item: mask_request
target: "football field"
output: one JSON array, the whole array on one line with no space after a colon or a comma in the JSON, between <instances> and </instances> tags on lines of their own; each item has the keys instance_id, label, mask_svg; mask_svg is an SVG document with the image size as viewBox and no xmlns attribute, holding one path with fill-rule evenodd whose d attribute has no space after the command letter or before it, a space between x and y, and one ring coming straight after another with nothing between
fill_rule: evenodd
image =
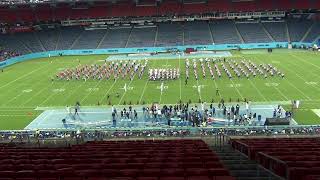
<instances>
[{"instance_id":1,"label":"football field","mask_svg":"<svg viewBox=\"0 0 320 180\"><path fill-rule=\"evenodd\" d=\"M203 78L200 63L197 64L199 79L195 79L191 72L187 85L185 84L186 70L184 58L176 59L165 59L149 60L147 69L144 74L142 79L135 77L132 81L128 78L115 80L72 80L68 81L60 80L51 80L57 73L67 68L74 68L80 64L104 64L107 55L71 56L44 58L23 62L7 67L0 74L0 129L22 129L41 113L38 109L49 107L73 106L78 100L82 106L95 106L139 104L149 104L153 103L168 104L174 104L180 101L196 103L200 101L218 103L222 98L227 102L237 102L246 99L254 102L265 103L277 101L289 109L291 100L301 100L301 107L295 114L295 119L300 125L320 124L320 119L316 112L320 107L320 60L319 53L299 50L276 50L272 53L268 53L264 50L247 50L243 51L231 51L233 56L226 58L239 62L245 59L257 64L270 64L285 74L285 79L278 76L265 78L260 76L247 78L243 77L229 79L221 68L222 78L210 79L208 67L206 71L207 76ZM175 80L164 80L163 85L163 90L161 94L161 81L148 81L148 68L179 68L181 73L180 78ZM220 94L215 94L218 87ZM125 85L128 91L123 90ZM233 71L228 67L233 76Z\"/></svg>"}]
</instances>

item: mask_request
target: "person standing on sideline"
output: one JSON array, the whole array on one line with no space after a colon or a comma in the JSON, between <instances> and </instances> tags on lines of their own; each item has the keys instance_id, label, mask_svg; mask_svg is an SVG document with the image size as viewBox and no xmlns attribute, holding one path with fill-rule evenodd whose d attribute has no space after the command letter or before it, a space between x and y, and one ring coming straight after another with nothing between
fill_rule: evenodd
<instances>
[{"instance_id":1,"label":"person standing on sideline","mask_svg":"<svg viewBox=\"0 0 320 180\"><path fill-rule=\"evenodd\" d=\"M216 96L220 95L219 90L220 89L216 88Z\"/></svg>"}]
</instances>

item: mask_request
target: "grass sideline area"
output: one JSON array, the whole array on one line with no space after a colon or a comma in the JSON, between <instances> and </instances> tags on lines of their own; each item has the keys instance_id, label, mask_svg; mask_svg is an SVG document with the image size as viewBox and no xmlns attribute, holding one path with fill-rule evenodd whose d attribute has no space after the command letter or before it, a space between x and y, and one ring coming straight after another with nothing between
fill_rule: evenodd
<instances>
[{"instance_id":1,"label":"grass sideline area","mask_svg":"<svg viewBox=\"0 0 320 180\"><path fill-rule=\"evenodd\" d=\"M209 77L205 78L201 77L201 68L198 63L199 80L197 82L190 72L190 79L187 86L184 84L185 74L185 59L179 59L171 60L166 59L154 60L149 60L148 68L180 68L181 76L178 80L167 81L163 82L166 87L165 91L161 95L159 87L161 82L148 81L147 71L142 79L135 78L132 82L128 79L120 79L116 81L110 80L96 81L98 80L78 81L57 81L51 82L51 78L58 72L66 68L74 68L79 64L103 64L107 56L103 55L77 56L70 56L43 58L19 63L4 69L4 72L0 72L0 89L2 92L0 95L0 130L22 129L30 123L42 111L34 110L38 107L47 107L73 105L78 101L85 106L97 106L98 102L102 105L114 104L119 105L126 103L139 104L144 103L148 104L152 102L173 104L179 102L180 98L184 103L190 100L196 104L200 99L208 103L212 101L217 102L222 98L235 102L238 98L241 99L245 98L255 102L288 101L296 99L301 101L301 108L295 114L295 119L300 125L320 124L320 117L315 114L311 109L320 109L320 72L319 74L320 66L319 53L300 50L292 50L276 49L273 53L269 53L265 50L237 51L232 51L233 57L229 58L236 60L246 59L258 64L262 63L271 64L285 73L286 77L283 79L279 77L269 78L265 79L261 77L251 78L249 80L245 78L229 80L223 71L223 78L214 80ZM126 92L122 89L126 83L131 89ZM202 86L200 95L194 86ZM218 86L221 96L216 96L215 91ZM119 98L115 97L116 92L120 94ZM110 95L110 102L107 101L107 95ZM290 109L290 106L285 105L285 108Z\"/></svg>"}]
</instances>

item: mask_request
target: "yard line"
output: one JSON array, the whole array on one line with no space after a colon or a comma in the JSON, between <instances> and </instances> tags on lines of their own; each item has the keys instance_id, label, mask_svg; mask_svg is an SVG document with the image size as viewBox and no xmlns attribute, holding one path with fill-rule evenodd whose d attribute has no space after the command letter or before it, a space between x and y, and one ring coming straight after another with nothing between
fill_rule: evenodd
<instances>
[{"instance_id":1,"label":"yard line","mask_svg":"<svg viewBox=\"0 0 320 180\"><path fill-rule=\"evenodd\" d=\"M200 100L201 101L202 101L201 92L202 91L198 91L199 96ZM199 88L199 81L197 79L196 83L197 81L197 88Z\"/></svg>"},{"instance_id":2,"label":"yard line","mask_svg":"<svg viewBox=\"0 0 320 180\"><path fill-rule=\"evenodd\" d=\"M163 92L161 90L160 95L159 105L160 103L161 105L162 96ZM167 67L169 59L167 58L166 62L165 67ZM163 85L165 81L164 79L163 83Z\"/></svg>"},{"instance_id":3,"label":"yard line","mask_svg":"<svg viewBox=\"0 0 320 180\"><path fill-rule=\"evenodd\" d=\"M42 105L50 99L59 92L53 92L40 104L38 105L41 106ZM62 87L58 88L60 89L64 88L68 83L65 83Z\"/></svg>"},{"instance_id":4,"label":"yard line","mask_svg":"<svg viewBox=\"0 0 320 180\"><path fill-rule=\"evenodd\" d=\"M241 93L236 86L232 79L230 79L232 83L234 86L234 87L239 95L240 95L241 99L244 99L243 95Z\"/></svg>"},{"instance_id":5,"label":"yard line","mask_svg":"<svg viewBox=\"0 0 320 180\"><path fill-rule=\"evenodd\" d=\"M282 97L284 97L284 100L288 101L290 99L282 93L279 89L280 88L275 87L277 86L271 86L276 90L277 90ZM257 56L254 56L254 58L262 63L264 63L264 62L260 60ZM269 80L267 77L267 82L269 82ZM245 57L243 56L242 56L243 58Z\"/></svg>"},{"instance_id":6,"label":"yard line","mask_svg":"<svg viewBox=\"0 0 320 180\"><path fill-rule=\"evenodd\" d=\"M113 87L116 83L117 81L117 79L116 79L108 90L102 98L101 101L102 102L104 101L102 100L106 97L109 92Z\"/></svg>"},{"instance_id":7,"label":"yard line","mask_svg":"<svg viewBox=\"0 0 320 180\"><path fill-rule=\"evenodd\" d=\"M291 81L286 80L289 84L297 90L304 96L309 100L311 100L311 98L304 93L302 92L304 91L302 91L295 86L295 85L290 82Z\"/></svg>"},{"instance_id":8,"label":"yard line","mask_svg":"<svg viewBox=\"0 0 320 180\"><path fill-rule=\"evenodd\" d=\"M25 93L24 91L23 93L23 89L21 92L14 97L12 98L1 106L4 106L8 104L16 99ZM31 90L35 89L33 87L37 85L42 83L42 81L38 81L37 83L33 83L31 87L27 87L30 88ZM33 78L28 79L31 80L32 83L33 81L35 78L35 77L39 77L37 76L33 76ZM42 72L41 74L40 72L40 76L43 76ZM45 70L44 72L46 72Z\"/></svg>"},{"instance_id":9,"label":"yard line","mask_svg":"<svg viewBox=\"0 0 320 180\"><path fill-rule=\"evenodd\" d=\"M304 60L304 59L290 53L288 54L290 55L296 59L297 59L304 62L309 64L319 69L320 69L320 66L319 66L307 61L308 60Z\"/></svg>"},{"instance_id":10,"label":"yard line","mask_svg":"<svg viewBox=\"0 0 320 180\"><path fill-rule=\"evenodd\" d=\"M304 96L308 99L311 100L311 98L309 97L299 89L293 84L288 80L286 78L286 82L288 82L288 84L289 84L298 91ZM305 81L305 79L304 79L295 72L291 70L289 69L291 68L286 68L285 66L281 65L281 64L280 62L280 66L284 67L284 68L289 70L293 72L294 74L300 78Z\"/></svg>"},{"instance_id":11,"label":"yard line","mask_svg":"<svg viewBox=\"0 0 320 180\"><path fill-rule=\"evenodd\" d=\"M145 91L148 83L149 82L149 78L146 82L143 90L139 100L139 104L140 104Z\"/></svg>"},{"instance_id":12,"label":"yard line","mask_svg":"<svg viewBox=\"0 0 320 180\"><path fill-rule=\"evenodd\" d=\"M297 75L299 74L295 72L297 71L292 71L299 77L301 78L299 79L303 79L305 82L309 82L302 77L303 76ZM299 65L295 63L294 64L291 60L290 63L291 64L295 66L296 66L301 69ZM314 73L312 73L308 72L308 73L318 77L320 77L318 74ZM318 87L317 90L319 90ZM317 83L316 85L318 85Z\"/></svg>"},{"instance_id":13,"label":"yard line","mask_svg":"<svg viewBox=\"0 0 320 180\"><path fill-rule=\"evenodd\" d=\"M47 66L51 64L47 64L45 65L44 65L26 74L12 81L11 81L4 85L0 87L0 89L9 85L23 78L28 76L37 71L42 69Z\"/></svg>"},{"instance_id":14,"label":"yard line","mask_svg":"<svg viewBox=\"0 0 320 180\"><path fill-rule=\"evenodd\" d=\"M256 86L250 79L248 79L249 81L252 85L257 91L260 95L265 101L268 101L266 98Z\"/></svg>"},{"instance_id":15,"label":"yard line","mask_svg":"<svg viewBox=\"0 0 320 180\"><path fill-rule=\"evenodd\" d=\"M293 84L288 80L286 78L286 82L287 82L293 87L297 90L304 96L308 99L311 100L311 98L309 97L299 89ZM306 82L306 80L299 75L294 71L290 70L290 68L286 68L285 66L281 66L285 68L283 69L287 69L292 72L298 77L304 81ZM317 90L319 89L317 88L316 88Z\"/></svg>"},{"instance_id":16,"label":"yard line","mask_svg":"<svg viewBox=\"0 0 320 180\"><path fill-rule=\"evenodd\" d=\"M80 101L81 104L93 91L91 91L85 95ZM104 80L100 79L99 82L98 81L94 87L95 88L97 88L99 84Z\"/></svg>"},{"instance_id":17,"label":"yard line","mask_svg":"<svg viewBox=\"0 0 320 180\"><path fill-rule=\"evenodd\" d=\"M120 100L118 104L119 106L126 93L126 91L125 91L120 99ZM133 77L130 81L128 87L130 87L131 83L132 83L135 76L135 73ZM130 75L129 74L129 76L130 76Z\"/></svg>"}]
</instances>

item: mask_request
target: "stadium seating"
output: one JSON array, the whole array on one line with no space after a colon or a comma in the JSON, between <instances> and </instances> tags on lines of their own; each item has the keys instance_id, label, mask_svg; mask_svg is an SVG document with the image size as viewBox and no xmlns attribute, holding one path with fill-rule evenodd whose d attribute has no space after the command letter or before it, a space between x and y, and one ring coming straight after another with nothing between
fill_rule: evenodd
<instances>
[{"instance_id":1,"label":"stadium seating","mask_svg":"<svg viewBox=\"0 0 320 180\"><path fill-rule=\"evenodd\" d=\"M286 42L290 39L293 42L313 42L317 39L320 28L319 22L315 22L308 20L304 21L293 19L289 19L282 22L239 22L231 20L201 21L161 23L156 23L153 25L137 26L133 28L129 25L116 26L103 30L86 30L82 27L77 26L67 27L58 27L54 29L45 27L40 30L28 32L14 33L7 35L0 35L0 41L1 45L14 52L21 54L26 54L34 52L39 52L53 50L112 48L160 46L193 45L224 44L252 43L277 42ZM287 32L287 26L289 34Z\"/></svg>"},{"instance_id":2,"label":"stadium seating","mask_svg":"<svg viewBox=\"0 0 320 180\"><path fill-rule=\"evenodd\" d=\"M99 43L107 31L108 30L85 30L77 40L72 47L72 49L96 49ZM87 40L90 39L89 41Z\"/></svg>"},{"instance_id":3,"label":"stadium seating","mask_svg":"<svg viewBox=\"0 0 320 180\"><path fill-rule=\"evenodd\" d=\"M158 32L157 37L156 46L172 46L183 45L183 30L181 24L177 23L160 23L158 26Z\"/></svg>"},{"instance_id":4,"label":"stadium seating","mask_svg":"<svg viewBox=\"0 0 320 180\"><path fill-rule=\"evenodd\" d=\"M20 54L25 54L32 53L30 49L29 49L19 40L18 40L16 36L10 35L0 35L0 44L4 45L7 48L11 50Z\"/></svg>"},{"instance_id":5,"label":"stadium seating","mask_svg":"<svg viewBox=\"0 0 320 180\"><path fill-rule=\"evenodd\" d=\"M22 33L24 34L18 33L14 35L18 40L22 42L23 45L27 47L27 49L31 50L31 52L39 52L44 51L44 50L41 45L39 40L36 36L34 32L29 32L25 33Z\"/></svg>"},{"instance_id":6,"label":"stadium seating","mask_svg":"<svg viewBox=\"0 0 320 180\"><path fill-rule=\"evenodd\" d=\"M301 20L291 19L287 21L291 42L297 42L301 41L303 37L310 27L312 23L311 21L305 20Z\"/></svg>"},{"instance_id":7,"label":"stadium seating","mask_svg":"<svg viewBox=\"0 0 320 180\"><path fill-rule=\"evenodd\" d=\"M55 50L57 45L59 32L53 29L45 29L36 33L36 34L46 50L47 51Z\"/></svg>"},{"instance_id":8,"label":"stadium seating","mask_svg":"<svg viewBox=\"0 0 320 180\"><path fill-rule=\"evenodd\" d=\"M232 44L236 44L241 43L241 41L238 36L233 21L229 20L222 20L220 21L214 21L210 23L210 28L212 32L215 44L225 44L229 43Z\"/></svg>"},{"instance_id":9,"label":"stadium seating","mask_svg":"<svg viewBox=\"0 0 320 180\"><path fill-rule=\"evenodd\" d=\"M310 31L306 37L303 41L304 42L310 42L310 43L314 42L319 35L320 29L320 23L319 22L315 23L311 28Z\"/></svg>"},{"instance_id":10,"label":"stadium seating","mask_svg":"<svg viewBox=\"0 0 320 180\"><path fill-rule=\"evenodd\" d=\"M160 140L148 141L119 141L91 142L81 145L77 145L67 148L28 148L10 147L2 146L0 152L1 161L0 170L0 177L20 179L24 178L31 179L35 178L56 180L60 178L74 180L95 179L102 179L106 180L111 179L141 180L146 179L173 180L177 179L184 180L235 180L223 166L216 155L212 152L204 142L200 140L170 140L166 141Z\"/></svg>"},{"instance_id":11,"label":"stadium seating","mask_svg":"<svg viewBox=\"0 0 320 180\"><path fill-rule=\"evenodd\" d=\"M72 48L73 43L76 41L76 40L81 34L84 30L82 28L74 27L66 27L68 28L64 28L60 29L58 40L57 49L60 50L64 50Z\"/></svg>"},{"instance_id":12,"label":"stadium seating","mask_svg":"<svg viewBox=\"0 0 320 180\"><path fill-rule=\"evenodd\" d=\"M289 180L300 180L310 178L314 178L313 175L319 176L320 155L319 151L320 147L320 142L318 138L276 138L278 139L270 138L263 138L261 139L246 139L232 140L231 143L234 148L243 153L247 155L250 159L255 160L263 166L268 169L280 176L288 179ZM311 177L307 177L307 175L311 175Z\"/></svg>"},{"instance_id":13,"label":"stadium seating","mask_svg":"<svg viewBox=\"0 0 320 180\"><path fill-rule=\"evenodd\" d=\"M203 21L198 21L200 22L186 22L184 25L184 44L189 45L194 45L209 44L213 44L212 37L210 34L211 33L207 22Z\"/></svg>"},{"instance_id":14,"label":"stadium seating","mask_svg":"<svg viewBox=\"0 0 320 180\"><path fill-rule=\"evenodd\" d=\"M134 27L129 37L128 42L126 47L150 47L154 46L155 41L155 37L157 28L155 27Z\"/></svg>"},{"instance_id":15,"label":"stadium seating","mask_svg":"<svg viewBox=\"0 0 320 180\"><path fill-rule=\"evenodd\" d=\"M284 22L265 22L263 24L265 28L276 42L287 42L288 40L288 38L286 32L286 27Z\"/></svg>"},{"instance_id":16,"label":"stadium seating","mask_svg":"<svg viewBox=\"0 0 320 180\"><path fill-rule=\"evenodd\" d=\"M260 23L237 23L236 26L245 42L246 43L257 43L266 42L270 42L271 40L268 36L264 31Z\"/></svg>"},{"instance_id":17,"label":"stadium seating","mask_svg":"<svg viewBox=\"0 0 320 180\"><path fill-rule=\"evenodd\" d=\"M120 28L112 29L108 30L107 36L101 41L99 48L124 48L126 45L132 28L130 27L126 27L128 28Z\"/></svg>"}]
</instances>

